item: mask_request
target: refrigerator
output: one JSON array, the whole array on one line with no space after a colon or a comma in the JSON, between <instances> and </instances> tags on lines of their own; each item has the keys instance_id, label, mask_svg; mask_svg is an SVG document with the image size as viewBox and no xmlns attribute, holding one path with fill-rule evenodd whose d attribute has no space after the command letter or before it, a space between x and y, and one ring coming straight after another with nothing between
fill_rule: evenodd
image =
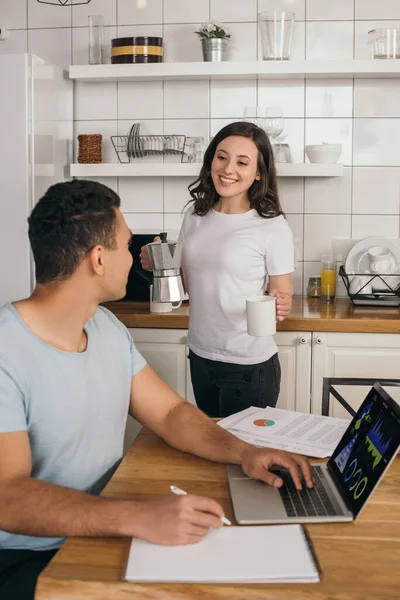
<instances>
[{"instance_id":1,"label":"refrigerator","mask_svg":"<svg viewBox=\"0 0 400 600\"><path fill-rule=\"evenodd\" d=\"M29 296L34 286L34 268L29 244L27 219L33 207L49 186L57 182L69 179L69 165L72 161L73 131L73 84L65 70L31 54L0 54L0 237L0 305Z\"/></svg>"}]
</instances>

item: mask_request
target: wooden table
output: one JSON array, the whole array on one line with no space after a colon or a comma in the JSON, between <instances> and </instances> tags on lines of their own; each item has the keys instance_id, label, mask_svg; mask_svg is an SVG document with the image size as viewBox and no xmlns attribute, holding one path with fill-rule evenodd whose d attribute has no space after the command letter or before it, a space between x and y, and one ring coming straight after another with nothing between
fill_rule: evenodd
<instances>
[{"instance_id":1,"label":"wooden table","mask_svg":"<svg viewBox=\"0 0 400 600\"><path fill-rule=\"evenodd\" d=\"M39 578L35 600L92 600L126 600L130 598L164 600L204 599L245 600L365 600L398 600L400 596L400 458L396 458L365 510L356 523L331 524L316 524L308 527L323 571L323 579L319 584L265 585L132 584L123 581L125 563L129 546L129 539L99 538L78 538L68 540ZM212 496L222 504L228 518L234 519L224 466L213 463L173 450L153 434L143 430L121 464L103 493L107 497L141 500L167 494L172 483L194 493Z\"/></svg>"}]
</instances>

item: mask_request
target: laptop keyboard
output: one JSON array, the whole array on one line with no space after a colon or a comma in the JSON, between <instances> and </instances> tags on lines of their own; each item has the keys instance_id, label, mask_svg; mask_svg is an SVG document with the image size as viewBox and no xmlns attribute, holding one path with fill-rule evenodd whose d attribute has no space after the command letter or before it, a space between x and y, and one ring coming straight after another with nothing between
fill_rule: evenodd
<instances>
[{"instance_id":1,"label":"laptop keyboard","mask_svg":"<svg viewBox=\"0 0 400 600\"><path fill-rule=\"evenodd\" d=\"M279 490L287 515L293 517L298 516L302 517L307 516L331 516L343 514L341 510L334 507L330 500L321 480L325 476L318 466L313 468L313 474L315 483L313 488L306 488L304 481L302 481L303 487L301 491L297 490L292 479L289 471L285 470L274 469L274 473L280 476L283 480L284 484Z\"/></svg>"}]
</instances>

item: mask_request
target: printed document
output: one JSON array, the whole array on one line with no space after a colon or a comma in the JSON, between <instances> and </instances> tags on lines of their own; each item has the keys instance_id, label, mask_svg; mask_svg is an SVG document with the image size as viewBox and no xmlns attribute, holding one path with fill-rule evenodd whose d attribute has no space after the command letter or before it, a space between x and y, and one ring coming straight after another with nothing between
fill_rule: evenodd
<instances>
[{"instance_id":1,"label":"printed document","mask_svg":"<svg viewBox=\"0 0 400 600\"><path fill-rule=\"evenodd\" d=\"M303 454L311 457L322 458L330 456L349 425L350 419L337 418L303 413L268 407L264 409L251 407L245 410L230 416L218 422L219 425L240 439L260 447L269 447Z\"/></svg>"}]
</instances>

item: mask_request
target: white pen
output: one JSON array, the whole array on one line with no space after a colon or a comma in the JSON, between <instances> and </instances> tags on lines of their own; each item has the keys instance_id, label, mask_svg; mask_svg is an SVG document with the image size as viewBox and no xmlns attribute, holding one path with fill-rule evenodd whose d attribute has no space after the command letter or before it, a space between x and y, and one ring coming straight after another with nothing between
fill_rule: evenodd
<instances>
[{"instance_id":1,"label":"white pen","mask_svg":"<svg viewBox=\"0 0 400 600\"><path fill-rule=\"evenodd\" d=\"M187 495L187 492L173 485L171 485L170 488L171 492L175 494L176 495ZM222 522L226 525L231 525L231 523L226 517L222 517Z\"/></svg>"}]
</instances>

